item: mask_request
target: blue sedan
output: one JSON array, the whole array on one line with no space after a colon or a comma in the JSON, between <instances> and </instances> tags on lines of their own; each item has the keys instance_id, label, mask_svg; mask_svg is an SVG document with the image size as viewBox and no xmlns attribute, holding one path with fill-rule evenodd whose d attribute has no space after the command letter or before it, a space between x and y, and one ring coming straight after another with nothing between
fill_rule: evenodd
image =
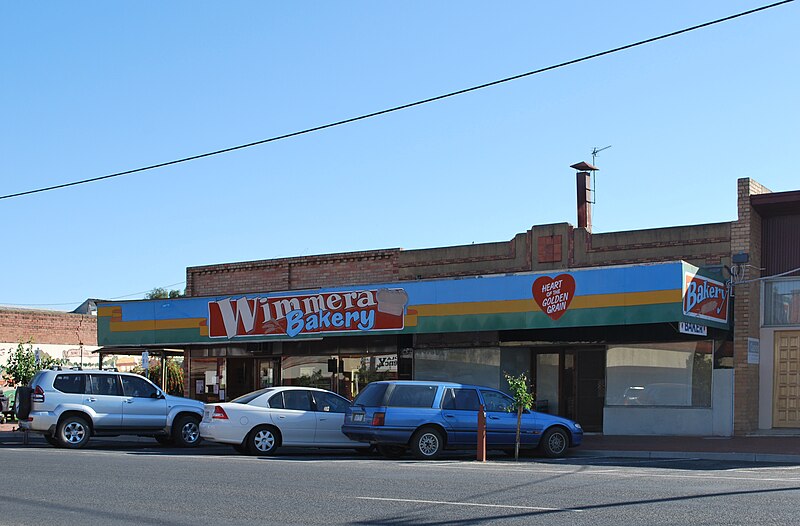
<instances>
[{"instance_id":1,"label":"blue sedan","mask_svg":"<svg viewBox=\"0 0 800 526\"><path fill-rule=\"evenodd\" d=\"M360 393L346 413L342 432L351 439L374 444L383 455L390 457L400 457L409 448L416 458L431 459L438 457L444 449L474 449L477 444L478 409L483 404L486 415L486 436L488 449L513 450L516 442L517 414L512 398L498 390L480 386L444 382L408 381L372 382ZM520 448L524 450L538 449L547 457L562 457L568 448L580 445L584 432L579 424L566 418L525 410L521 420Z\"/></svg>"}]
</instances>

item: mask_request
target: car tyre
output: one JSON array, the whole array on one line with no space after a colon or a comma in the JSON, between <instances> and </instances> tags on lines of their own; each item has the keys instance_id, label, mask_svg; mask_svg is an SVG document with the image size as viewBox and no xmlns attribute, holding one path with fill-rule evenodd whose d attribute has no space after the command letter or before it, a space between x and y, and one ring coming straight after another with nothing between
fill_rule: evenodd
<instances>
[{"instance_id":1,"label":"car tyre","mask_svg":"<svg viewBox=\"0 0 800 526\"><path fill-rule=\"evenodd\" d=\"M78 416L66 416L58 423L55 439L60 446L65 448L76 449L85 447L89 440L91 433L91 429L85 418Z\"/></svg>"},{"instance_id":2,"label":"car tyre","mask_svg":"<svg viewBox=\"0 0 800 526\"><path fill-rule=\"evenodd\" d=\"M381 445L377 447L379 453L383 456L390 459L398 459L402 457L406 452L406 448L402 446L388 445Z\"/></svg>"},{"instance_id":3,"label":"car tyre","mask_svg":"<svg viewBox=\"0 0 800 526\"><path fill-rule=\"evenodd\" d=\"M280 444L280 438L279 431L275 428L271 426L259 426L252 430L248 436L247 443L247 447L251 455L265 455L269 456L274 455Z\"/></svg>"},{"instance_id":4,"label":"car tyre","mask_svg":"<svg viewBox=\"0 0 800 526\"><path fill-rule=\"evenodd\" d=\"M444 448L444 439L442 433L438 430L432 427L419 429L412 437L411 446L412 452L415 458L423 460L432 460L438 457Z\"/></svg>"},{"instance_id":5,"label":"car tyre","mask_svg":"<svg viewBox=\"0 0 800 526\"><path fill-rule=\"evenodd\" d=\"M552 428L547 430L543 436L540 448L544 455L550 458L558 458L563 456L569 446L569 437L566 431L560 428Z\"/></svg>"},{"instance_id":6,"label":"car tyre","mask_svg":"<svg viewBox=\"0 0 800 526\"><path fill-rule=\"evenodd\" d=\"M189 448L198 446L202 440L200 436L199 425L200 419L196 416L182 415L173 423L172 438L175 444L180 447Z\"/></svg>"}]
</instances>

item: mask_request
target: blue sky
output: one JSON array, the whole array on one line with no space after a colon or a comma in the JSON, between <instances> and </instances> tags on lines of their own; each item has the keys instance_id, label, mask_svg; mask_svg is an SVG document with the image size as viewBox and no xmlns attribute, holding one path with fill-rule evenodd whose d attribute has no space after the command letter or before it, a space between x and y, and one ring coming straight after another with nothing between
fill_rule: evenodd
<instances>
[{"instance_id":1,"label":"blue sky","mask_svg":"<svg viewBox=\"0 0 800 526\"><path fill-rule=\"evenodd\" d=\"M507 240L537 224L576 222L574 162L590 160L592 147L613 146L598 155L595 233L735 220L737 177L752 177L776 192L800 189L795 163L798 150L798 44L795 36L800 4L793 3L685 35L402 112L199 161L72 188L0 200L4 255L0 264L0 304L70 310L88 297L133 299L159 285L182 289L186 266L393 247L409 249ZM0 194L4 195L144 166L275 136L375 111L529 71L757 7L770 2L656 0L607 2L49 2L0 4L0 105Z\"/></svg>"}]
</instances>

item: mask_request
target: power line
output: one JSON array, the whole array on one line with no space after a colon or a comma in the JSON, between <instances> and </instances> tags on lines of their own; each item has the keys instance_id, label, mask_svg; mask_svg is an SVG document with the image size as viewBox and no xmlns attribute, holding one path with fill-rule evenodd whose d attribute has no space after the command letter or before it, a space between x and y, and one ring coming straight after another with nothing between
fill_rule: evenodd
<instances>
[{"instance_id":1,"label":"power line","mask_svg":"<svg viewBox=\"0 0 800 526\"><path fill-rule=\"evenodd\" d=\"M672 37L721 23L793 2L795 0L785 0L778 2L672 32L640 41L535 70L441 95L355 117L257 141L166 162L92 178L0 196L0 200L12 198L79 185L156 169L217 155L315 132L387 114L456 96L520 79L604 56Z\"/></svg>"},{"instance_id":2,"label":"power line","mask_svg":"<svg viewBox=\"0 0 800 526\"><path fill-rule=\"evenodd\" d=\"M14 306L23 307L37 307L52 306L81 305L86 299L74 302L52 303L21 304L12 304L0 303L0 305L14 307ZM108 300L117 300L145 294L151 291L152 289L149 290L138 292L116 297L110 298ZM182 281L156 288L168 289L174 286L185 284L187 281Z\"/></svg>"}]
</instances>

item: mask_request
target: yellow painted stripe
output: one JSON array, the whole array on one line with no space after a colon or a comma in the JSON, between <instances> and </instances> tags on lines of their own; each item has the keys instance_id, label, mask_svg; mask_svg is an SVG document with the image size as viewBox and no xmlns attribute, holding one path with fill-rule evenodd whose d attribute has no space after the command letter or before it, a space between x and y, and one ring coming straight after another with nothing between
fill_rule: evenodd
<instances>
[{"instance_id":1,"label":"yellow painted stripe","mask_svg":"<svg viewBox=\"0 0 800 526\"><path fill-rule=\"evenodd\" d=\"M193 329L198 328L202 331L206 322L206 318L187 318L183 319L157 320L130 321L128 322L110 322L110 332L129 332L153 330Z\"/></svg>"},{"instance_id":2,"label":"yellow painted stripe","mask_svg":"<svg viewBox=\"0 0 800 526\"><path fill-rule=\"evenodd\" d=\"M97 316L102 317L109 317L113 316L115 310L119 310L121 308L118 306L113 306L111 307L99 307L98 309Z\"/></svg>"},{"instance_id":3,"label":"yellow painted stripe","mask_svg":"<svg viewBox=\"0 0 800 526\"><path fill-rule=\"evenodd\" d=\"M533 299L518 300L479 302L471 302L444 304L415 305L408 308L417 311L418 316L432 317L439 316L470 315L516 313L535 311L541 310ZM681 301L681 289L673 290L639 292L633 293L575 296L568 309L578 309L650 305L655 304L676 303Z\"/></svg>"}]
</instances>

